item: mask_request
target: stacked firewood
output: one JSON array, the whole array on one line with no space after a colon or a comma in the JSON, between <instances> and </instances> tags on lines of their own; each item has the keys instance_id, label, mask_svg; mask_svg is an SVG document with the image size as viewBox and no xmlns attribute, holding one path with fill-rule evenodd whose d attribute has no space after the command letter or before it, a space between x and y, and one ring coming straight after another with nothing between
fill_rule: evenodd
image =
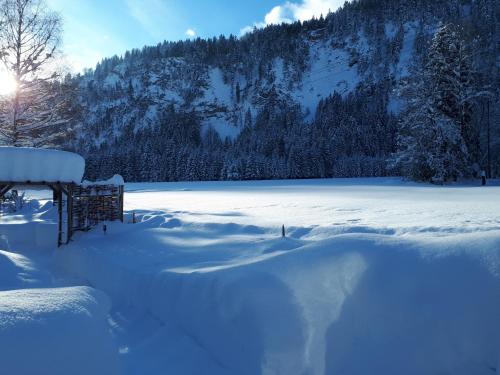
<instances>
[{"instance_id":1,"label":"stacked firewood","mask_svg":"<svg viewBox=\"0 0 500 375\"><path fill-rule=\"evenodd\" d=\"M88 230L102 222L122 220L123 214L123 187L112 185L82 185L74 188L72 193L73 199L73 222L74 230Z\"/></svg>"}]
</instances>

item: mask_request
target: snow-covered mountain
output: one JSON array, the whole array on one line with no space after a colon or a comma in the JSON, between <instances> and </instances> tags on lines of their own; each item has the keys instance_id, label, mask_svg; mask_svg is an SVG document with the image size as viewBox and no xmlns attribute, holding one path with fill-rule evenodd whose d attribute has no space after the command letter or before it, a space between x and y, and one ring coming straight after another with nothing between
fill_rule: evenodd
<instances>
[{"instance_id":1,"label":"snow-covered mountain","mask_svg":"<svg viewBox=\"0 0 500 375\"><path fill-rule=\"evenodd\" d=\"M80 89L80 116L77 149L88 156L90 177L105 177L119 171L131 180L151 180L322 177L337 175L384 175L388 173L385 160L395 147L397 117L405 103L398 95L399 88L414 69L423 64L429 43L440 25L451 22L468 26L479 48L487 53L482 55L483 70L495 71L495 53L490 48L494 40L496 2L492 0L386 0L380 1L360 0L351 2L325 18L257 30L240 38L223 36L212 39L161 43L156 46L126 52L124 56L105 59L93 70L75 78ZM293 160L318 160L322 162L295 168ZM350 150L340 153L338 144L353 143ZM318 129L325 116L329 118L329 129ZM319 110L331 107L336 100L340 102L327 115ZM335 144L326 144L317 137L333 140ZM196 170L195 165L205 165L204 169ZM206 165L213 166L213 170L207 171Z\"/></svg>"}]
</instances>

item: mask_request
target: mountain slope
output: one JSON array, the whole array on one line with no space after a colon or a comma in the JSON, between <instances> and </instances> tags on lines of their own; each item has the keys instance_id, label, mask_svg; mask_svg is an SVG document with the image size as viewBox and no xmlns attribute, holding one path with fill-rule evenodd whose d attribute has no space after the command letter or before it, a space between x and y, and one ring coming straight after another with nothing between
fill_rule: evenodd
<instances>
[{"instance_id":1,"label":"mountain slope","mask_svg":"<svg viewBox=\"0 0 500 375\"><path fill-rule=\"evenodd\" d=\"M81 117L79 123L79 141L73 146L90 158L89 177L104 177L118 171L130 180L150 180L321 177L340 175L384 175L388 173L385 160L395 147L397 117L405 103L396 93L412 71L422 65L430 40L441 24L451 22L465 24L482 44L487 56L484 71L494 72L495 50L487 50L494 44L495 2L491 0L472 1L447 1L361 0L348 3L338 11L320 19L257 30L238 39L234 37L166 43L128 52L123 56L103 60L95 69L75 78L80 88ZM317 129L326 102L335 109L329 113L328 129ZM356 142L349 152L334 152L332 143ZM322 147L330 148L315 155L310 152ZM367 151L364 144L377 144L377 148ZM271 138L274 143L271 148L261 145ZM294 166L301 158L311 165ZM202 165L214 167L208 172L202 170ZM329 138L324 146L318 136ZM342 103L334 104L338 94ZM178 129L186 123L189 129Z\"/></svg>"}]
</instances>

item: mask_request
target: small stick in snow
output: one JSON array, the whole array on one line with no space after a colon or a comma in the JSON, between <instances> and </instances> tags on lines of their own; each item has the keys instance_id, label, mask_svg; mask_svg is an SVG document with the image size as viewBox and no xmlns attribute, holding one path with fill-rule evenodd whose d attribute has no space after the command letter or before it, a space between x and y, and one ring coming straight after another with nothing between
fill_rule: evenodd
<instances>
[{"instance_id":1,"label":"small stick in snow","mask_svg":"<svg viewBox=\"0 0 500 375\"><path fill-rule=\"evenodd\" d=\"M483 169L481 172L481 182L482 186L485 186L486 184L486 173Z\"/></svg>"},{"instance_id":2,"label":"small stick in snow","mask_svg":"<svg viewBox=\"0 0 500 375\"><path fill-rule=\"evenodd\" d=\"M283 224L282 229L282 238L285 238L286 236L285 226Z\"/></svg>"}]
</instances>

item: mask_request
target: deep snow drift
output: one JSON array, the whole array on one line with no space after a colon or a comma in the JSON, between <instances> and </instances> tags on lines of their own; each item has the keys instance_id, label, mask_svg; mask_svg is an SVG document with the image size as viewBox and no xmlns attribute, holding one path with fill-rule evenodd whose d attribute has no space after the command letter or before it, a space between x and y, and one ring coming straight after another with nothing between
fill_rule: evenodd
<instances>
[{"instance_id":1,"label":"deep snow drift","mask_svg":"<svg viewBox=\"0 0 500 375\"><path fill-rule=\"evenodd\" d=\"M500 374L500 198L500 186L489 186L484 188L472 186L440 187L402 183L395 179L342 180L149 184L129 184L126 195L127 223L131 221L132 209L136 214L137 224L110 224L106 235L99 227L87 234L78 234L71 245L53 253L49 267L57 280L75 285L90 285L107 294L113 305L108 319L124 374L447 374ZM11 234L10 249L16 249L17 240ZM288 237L281 239L281 227L284 223ZM43 204L36 215L48 215ZM106 310L106 301L100 301L100 314ZM28 261L17 257L17 263L26 265ZM11 278L10 286L20 281Z\"/></svg>"},{"instance_id":2,"label":"deep snow drift","mask_svg":"<svg viewBox=\"0 0 500 375\"><path fill-rule=\"evenodd\" d=\"M104 293L86 286L72 286L72 281L56 278L50 271L50 260L54 250L57 237L56 210L51 203L39 205L36 200L15 214L0 216L0 373L30 375L47 374L56 375L79 374L84 375L93 374L106 375L119 373L119 361L115 343L109 331L108 318L111 302ZM29 194L44 194L40 192L30 192Z\"/></svg>"},{"instance_id":3,"label":"deep snow drift","mask_svg":"<svg viewBox=\"0 0 500 375\"><path fill-rule=\"evenodd\" d=\"M83 375L94 374L110 374L117 373L118 363L114 344L107 330L106 319L109 309L109 301L103 293L86 287L74 287L70 288L47 288L15 290L0 292L0 361L3 374L79 374Z\"/></svg>"}]
</instances>

